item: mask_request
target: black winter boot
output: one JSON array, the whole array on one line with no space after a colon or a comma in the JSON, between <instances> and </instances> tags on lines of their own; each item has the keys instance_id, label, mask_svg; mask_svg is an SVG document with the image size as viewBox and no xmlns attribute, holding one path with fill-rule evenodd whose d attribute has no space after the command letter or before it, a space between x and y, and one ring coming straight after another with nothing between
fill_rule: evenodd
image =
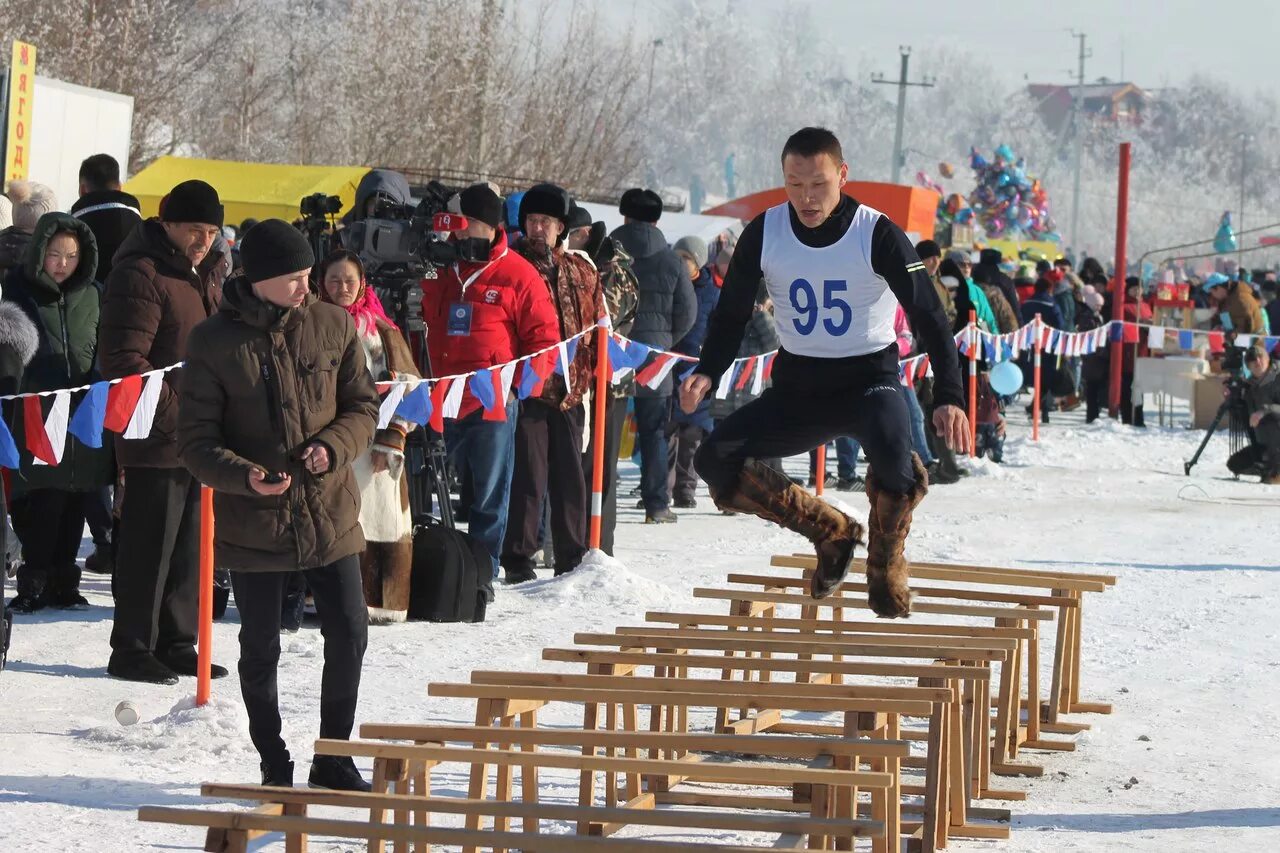
<instances>
[{"instance_id":1,"label":"black winter boot","mask_svg":"<svg viewBox=\"0 0 1280 853\"><path fill-rule=\"evenodd\" d=\"M309 777L309 787L316 788L361 792L371 792L372 786L365 781L356 768L351 757L315 755Z\"/></svg>"},{"instance_id":2,"label":"black winter boot","mask_svg":"<svg viewBox=\"0 0 1280 853\"><path fill-rule=\"evenodd\" d=\"M286 759L272 762L262 761L260 765L263 786L292 788L294 784L294 762Z\"/></svg>"}]
</instances>

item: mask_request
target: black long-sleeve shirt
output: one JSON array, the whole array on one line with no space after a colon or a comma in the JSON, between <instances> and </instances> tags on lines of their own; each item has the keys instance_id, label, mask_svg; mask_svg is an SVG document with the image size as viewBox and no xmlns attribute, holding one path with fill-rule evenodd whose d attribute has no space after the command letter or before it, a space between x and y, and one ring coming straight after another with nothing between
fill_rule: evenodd
<instances>
[{"instance_id":1,"label":"black long-sleeve shirt","mask_svg":"<svg viewBox=\"0 0 1280 853\"><path fill-rule=\"evenodd\" d=\"M884 279L903 309L930 359L935 378L934 393L936 405L951 404L964 408L959 359L949 323L933 284L905 233L886 216L881 216L874 228L871 246L871 264L875 273ZM709 320L708 333L696 371L717 382L736 357L746 325L752 314L763 273L762 262L765 213L761 213L746 226L735 248L718 303ZM791 364L785 375L805 376L814 387L839 387L844 376L888 364L886 354L891 352L893 365L897 362L897 346L893 345L878 353L841 359L821 358L784 353ZM799 241L810 248L824 248L835 244L847 233L859 203L844 195L834 212L817 228L804 227L792 207L788 206L791 228ZM775 385L784 379L775 368Z\"/></svg>"}]
</instances>

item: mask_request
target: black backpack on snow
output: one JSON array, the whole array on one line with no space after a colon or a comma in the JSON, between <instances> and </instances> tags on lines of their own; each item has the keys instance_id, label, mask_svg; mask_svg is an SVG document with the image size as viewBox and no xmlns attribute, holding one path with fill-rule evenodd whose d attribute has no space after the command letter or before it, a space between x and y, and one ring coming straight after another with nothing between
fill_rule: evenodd
<instances>
[{"instance_id":1,"label":"black backpack on snow","mask_svg":"<svg viewBox=\"0 0 1280 853\"><path fill-rule=\"evenodd\" d=\"M426 523L415 526L413 537L413 556L408 617L409 621L456 622L481 622L485 620L487 603L493 600L492 563L487 547L468 534L429 518Z\"/></svg>"}]
</instances>

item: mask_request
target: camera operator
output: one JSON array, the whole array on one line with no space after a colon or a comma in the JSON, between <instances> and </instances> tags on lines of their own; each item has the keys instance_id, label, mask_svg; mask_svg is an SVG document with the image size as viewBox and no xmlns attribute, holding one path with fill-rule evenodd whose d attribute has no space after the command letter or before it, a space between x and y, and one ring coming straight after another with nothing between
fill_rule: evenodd
<instances>
[{"instance_id":1,"label":"camera operator","mask_svg":"<svg viewBox=\"0 0 1280 853\"><path fill-rule=\"evenodd\" d=\"M424 279L422 308L432 369L436 376L456 375L491 368L555 345L559 339L556 311L547 288L532 265L508 246L507 235L502 226L503 202L488 184L475 184L459 193L460 213L467 218L467 228L454 236L489 240L491 250L485 263L460 261L440 270L439 279ZM471 479L472 502L468 521L470 534L486 546L497 574L506 529L514 460L517 405L509 395L503 420L490 420L469 388L465 390L457 420L446 421L445 442L450 459Z\"/></svg>"},{"instance_id":2,"label":"camera operator","mask_svg":"<svg viewBox=\"0 0 1280 853\"><path fill-rule=\"evenodd\" d=\"M320 738L349 739L353 727L368 625L359 564L365 545L359 518L360 501L352 465L373 443L380 402L353 319L340 306L319 302L307 287L313 256L307 240L286 222L272 218L256 225L241 242L243 275L228 281L220 309L191 333L179 408L178 443L182 461L194 476L215 490L217 564L229 568L241 622L239 676L252 741L260 756L263 784L292 786L294 765L282 736L277 688L282 606L286 584L299 572L304 573L322 623L324 665L320 688ZM311 787L370 791L349 757L316 755L310 774Z\"/></svg>"},{"instance_id":3,"label":"camera operator","mask_svg":"<svg viewBox=\"0 0 1280 853\"><path fill-rule=\"evenodd\" d=\"M411 205L411 189L405 176L397 172L384 169L374 169L364 175L357 187L354 206L341 220L344 225L360 220L380 217L379 208L387 204L398 206Z\"/></svg>"},{"instance_id":4,"label":"camera operator","mask_svg":"<svg viewBox=\"0 0 1280 853\"><path fill-rule=\"evenodd\" d=\"M1280 364L1273 363L1269 355L1264 349L1256 347L1250 349L1245 357L1245 363L1251 374L1245 394L1250 413L1249 423L1257 443L1262 471L1262 484L1280 484Z\"/></svg>"}]
</instances>

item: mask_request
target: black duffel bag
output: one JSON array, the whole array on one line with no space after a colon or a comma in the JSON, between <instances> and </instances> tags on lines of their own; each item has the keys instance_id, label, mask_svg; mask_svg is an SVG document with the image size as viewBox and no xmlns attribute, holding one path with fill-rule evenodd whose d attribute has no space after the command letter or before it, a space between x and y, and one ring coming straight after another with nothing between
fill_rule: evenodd
<instances>
[{"instance_id":1,"label":"black duffel bag","mask_svg":"<svg viewBox=\"0 0 1280 853\"><path fill-rule=\"evenodd\" d=\"M413 559L408 617L409 621L455 622L484 622L488 602L493 601L492 562L487 548L468 534L431 519L428 523L416 525L413 537Z\"/></svg>"}]
</instances>

